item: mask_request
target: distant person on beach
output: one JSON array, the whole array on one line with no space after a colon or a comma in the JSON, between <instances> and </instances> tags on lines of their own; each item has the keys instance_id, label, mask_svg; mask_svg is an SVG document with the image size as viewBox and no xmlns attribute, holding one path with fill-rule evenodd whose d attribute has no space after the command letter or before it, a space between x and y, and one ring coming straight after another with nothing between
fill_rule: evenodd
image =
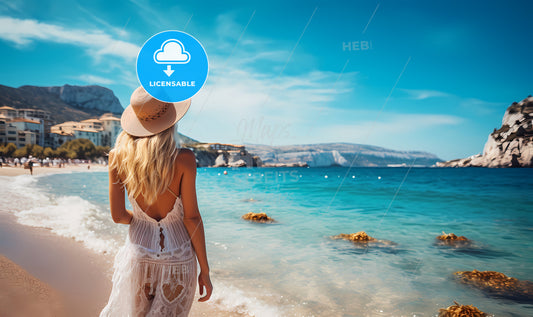
<instances>
[{"instance_id":1,"label":"distant person on beach","mask_svg":"<svg viewBox=\"0 0 533 317\"><path fill-rule=\"evenodd\" d=\"M32 156L29 156L28 160L24 163L24 169L28 169L30 170L30 174L33 175L33 163Z\"/></svg>"},{"instance_id":2,"label":"distant person on beach","mask_svg":"<svg viewBox=\"0 0 533 317\"><path fill-rule=\"evenodd\" d=\"M187 149L178 149L174 140L175 124L184 116L190 105L190 99L176 103L164 103L152 97L140 86L132 94L129 106L124 110L121 120L123 131L118 135L115 146L109 153L109 194L111 215L115 223L129 224L128 238L116 255L111 295L100 316L187 316L191 308L197 283L201 297L199 301L208 301L213 289L210 279L206 249L203 222L198 208L195 185L196 171L196 159L194 153ZM132 211L125 209L125 190L132 207ZM197 259L201 271L197 277Z\"/></svg>"}]
</instances>

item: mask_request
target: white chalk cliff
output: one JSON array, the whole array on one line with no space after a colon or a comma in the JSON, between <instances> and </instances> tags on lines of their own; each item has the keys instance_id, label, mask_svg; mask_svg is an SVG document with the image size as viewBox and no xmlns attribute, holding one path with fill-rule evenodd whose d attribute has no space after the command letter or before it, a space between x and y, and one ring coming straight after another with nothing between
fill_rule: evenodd
<instances>
[{"instance_id":1,"label":"white chalk cliff","mask_svg":"<svg viewBox=\"0 0 533 317\"><path fill-rule=\"evenodd\" d=\"M264 166L303 166L316 167L339 166L382 166L403 165L430 166L441 160L438 157L430 153L417 151L397 151L376 146L347 143L324 143L322 144L290 145L284 146L253 145L247 144L246 149L251 153L260 157Z\"/></svg>"},{"instance_id":2,"label":"white chalk cliff","mask_svg":"<svg viewBox=\"0 0 533 317\"><path fill-rule=\"evenodd\" d=\"M515 102L508 107L502 120L502 126L489 135L482 154L478 154L467 158L435 163L439 167L533 167L533 97L530 96L520 102Z\"/></svg>"}]
</instances>

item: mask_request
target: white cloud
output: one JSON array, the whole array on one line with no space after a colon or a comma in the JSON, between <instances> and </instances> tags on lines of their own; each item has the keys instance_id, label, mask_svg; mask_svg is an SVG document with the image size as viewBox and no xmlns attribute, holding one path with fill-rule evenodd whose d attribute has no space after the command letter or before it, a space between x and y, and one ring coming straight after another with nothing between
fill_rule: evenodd
<instances>
[{"instance_id":1,"label":"white cloud","mask_svg":"<svg viewBox=\"0 0 533 317\"><path fill-rule=\"evenodd\" d=\"M447 98L447 102L451 104L456 104L468 111L482 115L486 115L493 114L497 110L506 106L506 103L498 102L493 102L480 99L476 98L461 97L457 95L450 93L435 90L415 89L398 89L399 91L407 94L409 99L419 100L423 100L433 98Z\"/></svg>"},{"instance_id":2,"label":"white cloud","mask_svg":"<svg viewBox=\"0 0 533 317\"><path fill-rule=\"evenodd\" d=\"M180 6L177 5L178 1L168 1L159 3L154 1L146 0L130 0L131 3L137 7L135 10L136 15L140 17L144 23L152 26L156 30L180 30L187 31L187 29L193 29L196 27L194 18L192 13L185 10Z\"/></svg>"},{"instance_id":3,"label":"white cloud","mask_svg":"<svg viewBox=\"0 0 533 317\"><path fill-rule=\"evenodd\" d=\"M411 99L420 100L421 100L438 97L449 97L454 95L452 95L444 92L433 90L410 89L409 89L400 89L398 90L407 93Z\"/></svg>"},{"instance_id":4,"label":"white cloud","mask_svg":"<svg viewBox=\"0 0 533 317\"><path fill-rule=\"evenodd\" d=\"M108 78L106 78L89 74L82 74L84 75L77 76L76 79L83 81L89 84L96 84L109 85L114 83L114 81Z\"/></svg>"},{"instance_id":5,"label":"white cloud","mask_svg":"<svg viewBox=\"0 0 533 317\"><path fill-rule=\"evenodd\" d=\"M457 116L441 114L423 114L379 113L375 111L368 120L360 121L355 121L349 124L324 124L318 127L317 135L325 142L348 142L366 144L372 144L392 148L396 148L410 146L414 149L419 148L427 148L435 141L431 141L432 131L449 126L454 126L462 124L465 120ZM351 117L356 117L360 111L356 111Z\"/></svg>"},{"instance_id":6,"label":"white cloud","mask_svg":"<svg viewBox=\"0 0 533 317\"><path fill-rule=\"evenodd\" d=\"M215 71L208 79L208 84L198 95L193 98L193 105L180 127L183 133L193 136L201 140L214 140L215 138L229 142L263 143L267 144L286 143L289 137L299 134L302 129L315 122L320 109L332 104L339 95L350 92L356 73L343 73L343 79L337 82L338 74L333 72L315 71L297 76L280 75L280 76L268 75L230 65L224 70Z\"/></svg>"},{"instance_id":7,"label":"white cloud","mask_svg":"<svg viewBox=\"0 0 533 317\"><path fill-rule=\"evenodd\" d=\"M210 72L206 86L193 99L193 103L186 117L178 126L181 132L203 141L218 141L242 143L287 144L319 121L320 114L329 107L334 107L338 97L351 92L356 86L357 72L347 72L339 76L338 72L311 70L297 74L286 75L277 71L286 63L290 53L291 45L284 44L288 50L280 49L279 43L274 43L272 39L260 38L243 31L251 17L245 16L237 24L233 14L222 14L217 19L217 24L214 33L222 36L206 39L207 47L218 47L210 56ZM308 140L313 137L313 133L306 136ZM222 52L233 52L224 56Z\"/></svg>"},{"instance_id":8,"label":"white cloud","mask_svg":"<svg viewBox=\"0 0 533 317\"><path fill-rule=\"evenodd\" d=\"M441 125L456 125L463 122L463 118L451 115L437 114L412 114L390 113L383 113L376 116L375 120L360 122L355 122L349 125L337 125L338 132L347 132L351 131L350 135L354 136L359 135L364 135L367 133L377 133L387 135L395 135L409 133L435 127Z\"/></svg>"},{"instance_id":9,"label":"white cloud","mask_svg":"<svg viewBox=\"0 0 533 317\"><path fill-rule=\"evenodd\" d=\"M476 98L465 98L460 100L459 105L466 111L472 112L481 115L488 115L493 114L498 111L499 111L503 114L505 110L509 103L503 102L491 102L483 100Z\"/></svg>"},{"instance_id":10,"label":"white cloud","mask_svg":"<svg viewBox=\"0 0 533 317\"><path fill-rule=\"evenodd\" d=\"M58 25L46 23L30 19L19 19L5 16L0 18L0 38L22 47L28 45L34 41L43 41L68 44L82 47L86 49L90 56L97 59L103 56L116 56L130 61L135 59L139 51L140 47L134 44L120 40L114 38L108 34L100 30L71 29Z\"/></svg>"}]
</instances>

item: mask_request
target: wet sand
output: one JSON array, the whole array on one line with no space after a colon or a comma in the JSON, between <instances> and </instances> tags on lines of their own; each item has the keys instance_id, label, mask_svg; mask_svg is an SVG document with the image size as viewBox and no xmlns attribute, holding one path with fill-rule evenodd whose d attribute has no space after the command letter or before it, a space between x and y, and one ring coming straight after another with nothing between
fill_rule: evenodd
<instances>
[{"instance_id":1,"label":"wet sand","mask_svg":"<svg viewBox=\"0 0 533 317\"><path fill-rule=\"evenodd\" d=\"M111 287L111 281L108 274L111 266L110 257L97 254L84 248L80 243L73 240L57 236L46 229L26 227L17 223L14 216L1 211L0 218L0 253L13 262L10 267L23 278L17 279L2 279L0 298L1 302L9 300L13 305L17 306L38 295L49 296L53 301L46 301L30 300L34 308L40 311L61 312L60 316L96 316L106 303ZM18 292L11 292L9 286L14 283ZM38 316L30 312L25 315L17 313L17 316ZM0 314L4 316L15 316L9 314ZM15 268L14 263L20 266ZM30 285L27 281L33 281Z\"/></svg>"},{"instance_id":2,"label":"wet sand","mask_svg":"<svg viewBox=\"0 0 533 317\"><path fill-rule=\"evenodd\" d=\"M58 292L45 283L34 277L19 266L4 256L0 255L0 316L39 316L48 317L57 316L59 317L66 316L64 309L64 300Z\"/></svg>"}]
</instances>

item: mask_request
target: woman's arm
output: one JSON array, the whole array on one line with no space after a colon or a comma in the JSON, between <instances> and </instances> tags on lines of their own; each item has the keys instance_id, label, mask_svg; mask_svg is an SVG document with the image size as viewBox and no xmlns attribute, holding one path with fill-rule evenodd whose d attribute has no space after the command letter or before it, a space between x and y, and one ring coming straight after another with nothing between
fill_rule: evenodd
<instances>
[{"instance_id":1,"label":"woman's arm","mask_svg":"<svg viewBox=\"0 0 533 317\"><path fill-rule=\"evenodd\" d=\"M109 165L109 194L110 206L112 218L115 223L130 224L132 217L132 212L125 208L125 196L124 187L121 182L115 170L111 168L111 165ZM109 161L111 162L113 156L113 152L109 152Z\"/></svg>"},{"instance_id":2,"label":"woman's arm","mask_svg":"<svg viewBox=\"0 0 533 317\"><path fill-rule=\"evenodd\" d=\"M183 221L186 228L191 239L193 247L197 256L201 271L198 278L200 295L203 295L204 287L206 291L206 295L200 298L199 301L207 301L210 297L213 289L209 275L209 268L206 251L204 229L202 219L199 210L197 202L195 182L196 176L196 160L193 152L189 150L184 149L179 152L183 159L183 165L182 166L183 174L181 182L181 195L184 211L184 216Z\"/></svg>"}]
</instances>

